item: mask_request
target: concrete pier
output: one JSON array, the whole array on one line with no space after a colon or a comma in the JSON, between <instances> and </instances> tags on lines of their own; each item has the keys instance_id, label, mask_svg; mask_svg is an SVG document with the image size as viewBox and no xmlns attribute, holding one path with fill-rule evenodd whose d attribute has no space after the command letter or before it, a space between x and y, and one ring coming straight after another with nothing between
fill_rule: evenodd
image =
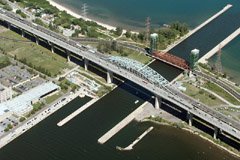
<instances>
[{"instance_id":1,"label":"concrete pier","mask_svg":"<svg viewBox=\"0 0 240 160\"><path fill-rule=\"evenodd\" d=\"M192 126L193 114L189 112L188 114L188 118L189 126Z\"/></svg>"},{"instance_id":2,"label":"concrete pier","mask_svg":"<svg viewBox=\"0 0 240 160\"><path fill-rule=\"evenodd\" d=\"M119 146L115 147L119 150L123 151L127 151L132 150L135 145L141 140L150 132L155 128L151 126L150 128L149 128L142 134L133 142L128 146L124 148L118 147Z\"/></svg>"},{"instance_id":3,"label":"concrete pier","mask_svg":"<svg viewBox=\"0 0 240 160\"><path fill-rule=\"evenodd\" d=\"M89 60L85 58L84 59L84 68L86 72L88 69Z\"/></svg>"},{"instance_id":4,"label":"concrete pier","mask_svg":"<svg viewBox=\"0 0 240 160\"><path fill-rule=\"evenodd\" d=\"M214 133L213 138L216 139L217 139L218 134L219 130L217 127L214 127Z\"/></svg>"},{"instance_id":5,"label":"concrete pier","mask_svg":"<svg viewBox=\"0 0 240 160\"><path fill-rule=\"evenodd\" d=\"M155 109L158 109L159 111L162 101L161 97L155 96Z\"/></svg>"},{"instance_id":6,"label":"concrete pier","mask_svg":"<svg viewBox=\"0 0 240 160\"><path fill-rule=\"evenodd\" d=\"M7 28L10 29L11 29L11 24L7 22Z\"/></svg>"},{"instance_id":7,"label":"concrete pier","mask_svg":"<svg viewBox=\"0 0 240 160\"><path fill-rule=\"evenodd\" d=\"M215 19L221 15L233 6L230 4L229 4L227 5L221 10L214 15L198 26L194 29L192 30L186 35L178 41L175 43L167 47L168 48L163 51L166 52L167 52L176 46L189 37L195 33L208 24Z\"/></svg>"},{"instance_id":8,"label":"concrete pier","mask_svg":"<svg viewBox=\"0 0 240 160\"><path fill-rule=\"evenodd\" d=\"M110 130L101 137L98 139L98 143L103 144L105 143L117 133L133 120L136 116L142 112L146 103L146 102L143 104L135 110L120 122Z\"/></svg>"},{"instance_id":9,"label":"concrete pier","mask_svg":"<svg viewBox=\"0 0 240 160\"><path fill-rule=\"evenodd\" d=\"M25 32L22 28L21 32L21 36L24 37L25 37Z\"/></svg>"},{"instance_id":10,"label":"concrete pier","mask_svg":"<svg viewBox=\"0 0 240 160\"><path fill-rule=\"evenodd\" d=\"M58 123L57 122L57 126L61 127L67 123L75 117L85 110L93 104L99 100L99 98L95 98L97 99L93 99L78 109L62 120Z\"/></svg>"},{"instance_id":11,"label":"concrete pier","mask_svg":"<svg viewBox=\"0 0 240 160\"><path fill-rule=\"evenodd\" d=\"M67 57L67 61L70 62L71 61L70 52L69 50L66 50Z\"/></svg>"},{"instance_id":12,"label":"concrete pier","mask_svg":"<svg viewBox=\"0 0 240 160\"><path fill-rule=\"evenodd\" d=\"M51 45L51 52L54 53L55 49L54 48L54 44L53 43L49 44Z\"/></svg>"},{"instance_id":13,"label":"concrete pier","mask_svg":"<svg viewBox=\"0 0 240 160\"><path fill-rule=\"evenodd\" d=\"M223 48L225 46L235 38L240 35L240 28L237 29L237 30L230 35L219 44L211 50L200 59L199 60L198 62L202 63L206 63L208 62L207 60L215 54L217 53L220 47Z\"/></svg>"},{"instance_id":14,"label":"concrete pier","mask_svg":"<svg viewBox=\"0 0 240 160\"><path fill-rule=\"evenodd\" d=\"M35 36L36 44L39 45L39 37Z\"/></svg>"},{"instance_id":15,"label":"concrete pier","mask_svg":"<svg viewBox=\"0 0 240 160\"><path fill-rule=\"evenodd\" d=\"M107 73L107 83L110 84L112 83L113 79L113 73L112 72L108 70Z\"/></svg>"}]
</instances>

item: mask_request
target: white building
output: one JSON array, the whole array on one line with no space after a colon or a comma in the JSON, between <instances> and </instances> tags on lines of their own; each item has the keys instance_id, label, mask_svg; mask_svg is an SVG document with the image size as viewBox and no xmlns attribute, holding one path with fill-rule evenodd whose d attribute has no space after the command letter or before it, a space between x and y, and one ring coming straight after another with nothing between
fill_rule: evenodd
<instances>
[{"instance_id":1,"label":"white building","mask_svg":"<svg viewBox=\"0 0 240 160\"><path fill-rule=\"evenodd\" d=\"M16 97L11 100L1 103L0 104L0 120L4 118L1 117L5 117L10 113L14 114L18 116L21 116L27 113L33 109L33 108L32 104L45 97L59 90L60 88L59 86L51 82L47 82L32 89Z\"/></svg>"},{"instance_id":2,"label":"white building","mask_svg":"<svg viewBox=\"0 0 240 160\"><path fill-rule=\"evenodd\" d=\"M4 87L4 86L0 84L0 103L2 103L8 100L12 99L12 97L13 93L11 88Z\"/></svg>"}]
</instances>

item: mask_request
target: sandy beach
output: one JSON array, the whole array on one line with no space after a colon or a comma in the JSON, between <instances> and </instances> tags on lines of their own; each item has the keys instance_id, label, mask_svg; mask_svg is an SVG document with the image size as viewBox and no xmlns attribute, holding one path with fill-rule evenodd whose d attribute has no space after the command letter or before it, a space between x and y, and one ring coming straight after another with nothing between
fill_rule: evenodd
<instances>
[{"instance_id":1,"label":"sandy beach","mask_svg":"<svg viewBox=\"0 0 240 160\"><path fill-rule=\"evenodd\" d=\"M97 24L102 26L108 29L109 30L115 30L116 28L116 27L106 24L102 23L92 19L84 17L68 8L62 5L57 3L52 0L47 0L51 5L56 7L57 8L61 11L66 11L66 12L74 17L79 18L81 18L87 21L93 21L97 23Z\"/></svg>"}]
</instances>

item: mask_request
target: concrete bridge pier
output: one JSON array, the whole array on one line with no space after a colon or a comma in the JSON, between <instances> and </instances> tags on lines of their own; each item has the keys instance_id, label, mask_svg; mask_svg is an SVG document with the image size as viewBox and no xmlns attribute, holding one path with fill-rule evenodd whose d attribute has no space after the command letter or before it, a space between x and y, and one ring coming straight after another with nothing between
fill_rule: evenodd
<instances>
[{"instance_id":1,"label":"concrete bridge pier","mask_svg":"<svg viewBox=\"0 0 240 160\"><path fill-rule=\"evenodd\" d=\"M160 109L161 104L162 102L162 98L161 98L157 96L155 96L155 109Z\"/></svg>"},{"instance_id":2,"label":"concrete bridge pier","mask_svg":"<svg viewBox=\"0 0 240 160\"><path fill-rule=\"evenodd\" d=\"M54 45L53 43L50 43L51 47L51 51L53 54L55 50Z\"/></svg>"},{"instance_id":3,"label":"concrete bridge pier","mask_svg":"<svg viewBox=\"0 0 240 160\"><path fill-rule=\"evenodd\" d=\"M112 83L113 79L113 73L112 72L108 70L107 73L107 83L110 84Z\"/></svg>"},{"instance_id":4,"label":"concrete bridge pier","mask_svg":"<svg viewBox=\"0 0 240 160\"><path fill-rule=\"evenodd\" d=\"M214 129L214 133L213 138L216 139L217 139L218 134L219 130L215 125Z\"/></svg>"},{"instance_id":5,"label":"concrete bridge pier","mask_svg":"<svg viewBox=\"0 0 240 160\"><path fill-rule=\"evenodd\" d=\"M6 22L7 24L7 28L10 29L11 29L11 23Z\"/></svg>"},{"instance_id":6,"label":"concrete bridge pier","mask_svg":"<svg viewBox=\"0 0 240 160\"><path fill-rule=\"evenodd\" d=\"M39 45L39 37L35 36L36 44Z\"/></svg>"},{"instance_id":7,"label":"concrete bridge pier","mask_svg":"<svg viewBox=\"0 0 240 160\"><path fill-rule=\"evenodd\" d=\"M21 30L21 36L24 37L25 37L25 32L22 28Z\"/></svg>"},{"instance_id":8,"label":"concrete bridge pier","mask_svg":"<svg viewBox=\"0 0 240 160\"><path fill-rule=\"evenodd\" d=\"M84 59L84 68L86 72L88 70L89 60L85 58Z\"/></svg>"},{"instance_id":9,"label":"concrete bridge pier","mask_svg":"<svg viewBox=\"0 0 240 160\"><path fill-rule=\"evenodd\" d=\"M70 58L71 55L69 50L66 50L67 56L67 61L70 62L71 60L71 56Z\"/></svg>"},{"instance_id":10,"label":"concrete bridge pier","mask_svg":"<svg viewBox=\"0 0 240 160\"><path fill-rule=\"evenodd\" d=\"M188 111L188 116L187 114L189 126L192 126L193 116L193 114L189 112Z\"/></svg>"}]
</instances>

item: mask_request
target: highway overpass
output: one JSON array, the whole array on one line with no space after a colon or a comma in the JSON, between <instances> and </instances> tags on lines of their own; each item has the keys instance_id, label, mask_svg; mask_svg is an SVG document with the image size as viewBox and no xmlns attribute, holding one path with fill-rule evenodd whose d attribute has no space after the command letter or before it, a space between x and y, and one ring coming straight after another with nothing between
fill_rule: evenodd
<instances>
[{"instance_id":1,"label":"highway overpass","mask_svg":"<svg viewBox=\"0 0 240 160\"><path fill-rule=\"evenodd\" d=\"M236 121L206 106L183 94L169 84L160 85L160 83L156 83L147 79L141 76L141 69L138 74L138 72L134 72L130 69L120 65L109 60L109 57L102 54L98 52L88 48L80 44L61 35L28 21L27 21L12 13L4 10L0 10L0 19L8 24L9 27L13 26L21 30L22 30L22 36L26 32L30 33L36 37L36 41L38 44L39 38L46 40L51 46L54 52L54 46L58 46L65 49L69 60L72 55L82 57L85 61L85 67L87 68L88 61L91 61L107 70L107 82L111 83L113 73L121 76L139 85L153 93L155 96L155 104L156 108L159 108L159 104L161 104L161 98L165 99L187 111L189 115L189 123L191 126L193 116L198 117L214 126L214 137L216 137L219 130L225 132L239 140L240 140L240 124Z\"/></svg>"}]
</instances>

